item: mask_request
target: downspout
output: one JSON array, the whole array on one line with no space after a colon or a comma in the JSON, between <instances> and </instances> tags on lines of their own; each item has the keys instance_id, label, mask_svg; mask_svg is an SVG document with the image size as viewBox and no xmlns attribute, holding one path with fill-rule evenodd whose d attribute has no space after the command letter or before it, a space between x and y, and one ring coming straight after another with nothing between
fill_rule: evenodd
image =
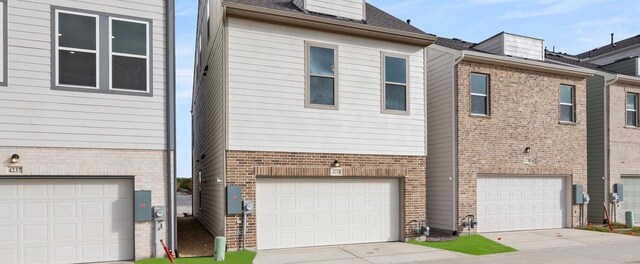
<instances>
[{"instance_id":1,"label":"downspout","mask_svg":"<svg viewBox=\"0 0 640 264\"><path fill-rule=\"evenodd\" d=\"M454 222L453 229L456 234L458 230L458 212L457 208L458 202L458 190L457 186L458 182L458 140L457 133L458 129L457 114L457 81L458 74L457 73L457 67L460 62L465 58L466 54L463 50L460 56L455 60L452 69L453 73L452 74L453 81L452 79L452 95L453 101L452 105L453 123L453 160L453 174L451 179L453 186L453 195L454 199L453 204L453 216Z\"/></svg>"},{"instance_id":2,"label":"downspout","mask_svg":"<svg viewBox=\"0 0 640 264\"><path fill-rule=\"evenodd\" d=\"M174 254L178 255L177 245L176 236L177 238L176 194L176 179L175 175L176 169L176 159L175 154L176 145L175 106L175 17L174 13L175 9L175 5L174 0L166 0L165 28L166 32L166 89L167 91L166 104L167 146L167 183L168 187L167 192L169 198L168 213L168 243L169 248Z\"/></svg>"},{"instance_id":3,"label":"downspout","mask_svg":"<svg viewBox=\"0 0 640 264\"><path fill-rule=\"evenodd\" d=\"M610 107L609 100L610 86L614 84L619 81L619 75L616 74L614 78L608 81L605 80L604 103L605 107L604 124L605 124L604 129L604 157L605 155L604 164L605 169L604 174L604 201L607 206L609 212L611 211L609 200L610 183L609 178L610 165L609 158L610 160L609 142L610 138L609 131L609 121Z\"/></svg>"}]
</instances>

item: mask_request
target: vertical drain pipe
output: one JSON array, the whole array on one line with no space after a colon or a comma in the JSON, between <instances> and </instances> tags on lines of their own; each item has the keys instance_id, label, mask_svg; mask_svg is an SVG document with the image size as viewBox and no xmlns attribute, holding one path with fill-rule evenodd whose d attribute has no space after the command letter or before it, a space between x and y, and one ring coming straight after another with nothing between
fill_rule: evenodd
<instances>
[{"instance_id":1,"label":"vertical drain pipe","mask_svg":"<svg viewBox=\"0 0 640 264\"><path fill-rule=\"evenodd\" d=\"M242 238L243 244L242 249L245 250L246 250L246 238L247 220L247 216L246 209L245 211L243 207L243 231Z\"/></svg>"}]
</instances>

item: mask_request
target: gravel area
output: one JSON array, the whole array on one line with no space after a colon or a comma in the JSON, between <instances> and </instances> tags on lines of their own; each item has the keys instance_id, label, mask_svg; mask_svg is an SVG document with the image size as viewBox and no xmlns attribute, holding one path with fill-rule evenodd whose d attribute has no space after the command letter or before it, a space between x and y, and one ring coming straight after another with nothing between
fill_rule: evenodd
<instances>
[{"instance_id":1,"label":"gravel area","mask_svg":"<svg viewBox=\"0 0 640 264\"><path fill-rule=\"evenodd\" d=\"M423 236L415 240L417 240L423 242L436 242L449 241L453 240L457 238L456 236L452 236L450 233L434 231L431 231L429 236L425 237Z\"/></svg>"},{"instance_id":2,"label":"gravel area","mask_svg":"<svg viewBox=\"0 0 640 264\"><path fill-rule=\"evenodd\" d=\"M202 225L199 221L192 216L184 217L178 218L177 223L178 249L181 257L188 257L211 256L214 254L214 238Z\"/></svg>"}]
</instances>

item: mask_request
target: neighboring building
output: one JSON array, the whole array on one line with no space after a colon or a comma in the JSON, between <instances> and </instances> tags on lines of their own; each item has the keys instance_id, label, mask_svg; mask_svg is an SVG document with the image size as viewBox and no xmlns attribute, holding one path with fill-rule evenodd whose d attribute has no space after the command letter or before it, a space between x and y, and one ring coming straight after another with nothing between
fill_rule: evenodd
<instances>
[{"instance_id":1,"label":"neighboring building","mask_svg":"<svg viewBox=\"0 0 640 264\"><path fill-rule=\"evenodd\" d=\"M545 60L544 45L542 40L502 32L478 44L455 39L439 38L437 42L427 48L428 86L428 122L427 213L431 227L443 230L460 231L468 216L473 216L478 224L474 231L483 232L572 227L580 224L580 206L573 204L571 197L573 184L587 185L586 78L592 74L578 67L562 65Z\"/></svg>"},{"instance_id":2,"label":"neighboring building","mask_svg":"<svg viewBox=\"0 0 640 264\"><path fill-rule=\"evenodd\" d=\"M425 47L434 42L435 38L363 1L287 0L200 1L193 103L193 134L194 214L214 236L226 236L229 250L243 248L243 226L239 200L255 201L255 213L249 215L246 224L246 248L264 249L403 240L417 236L414 228L426 218L425 193L426 146L425 141ZM235 192L238 185L242 193Z\"/></svg>"},{"instance_id":3,"label":"neighboring building","mask_svg":"<svg viewBox=\"0 0 640 264\"><path fill-rule=\"evenodd\" d=\"M0 5L0 117L0 246L1 263L77 263L131 260L164 255L158 240L162 239L170 245L174 244L173 210L169 209L167 219L154 231L153 221L138 222L134 220L134 208L171 205L174 191L174 158L173 1L156 0L144 1L70 1L62 0L40 1L3 1ZM151 204L134 204L134 193L137 189L151 191Z\"/></svg>"},{"instance_id":4,"label":"neighboring building","mask_svg":"<svg viewBox=\"0 0 640 264\"><path fill-rule=\"evenodd\" d=\"M638 76L638 56L640 52L640 35L616 43L609 45L575 56L565 54L548 52L546 58L570 65L575 65L590 69L594 76L588 78L587 84L588 126L588 188L591 199L588 216L590 222L601 223L607 218L604 212L603 205L607 206L611 221L624 222L624 211L634 211L636 223L640 223L640 166L637 162L640 158L640 129L638 112L640 91L640 80ZM613 203L612 194L616 192L614 184L623 184L621 202ZM594 62L607 63L598 65Z\"/></svg>"}]
</instances>

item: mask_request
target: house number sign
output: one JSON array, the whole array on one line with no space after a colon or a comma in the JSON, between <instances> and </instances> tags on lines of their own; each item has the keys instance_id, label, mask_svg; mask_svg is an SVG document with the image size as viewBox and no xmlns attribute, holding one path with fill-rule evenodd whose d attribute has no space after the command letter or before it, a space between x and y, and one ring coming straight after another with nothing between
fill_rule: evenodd
<instances>
[{"instance_id":1,"label":"house number sign","mask_svg":"<svg viewBox=\"0 0 640 264\"><path fill-rule=\"evenodd\" d=\"M22 174L23 172L23 167L19 166L10 166L12 167L7 167L7 173L10 174Z\"/></svg>"}]
</instances>

